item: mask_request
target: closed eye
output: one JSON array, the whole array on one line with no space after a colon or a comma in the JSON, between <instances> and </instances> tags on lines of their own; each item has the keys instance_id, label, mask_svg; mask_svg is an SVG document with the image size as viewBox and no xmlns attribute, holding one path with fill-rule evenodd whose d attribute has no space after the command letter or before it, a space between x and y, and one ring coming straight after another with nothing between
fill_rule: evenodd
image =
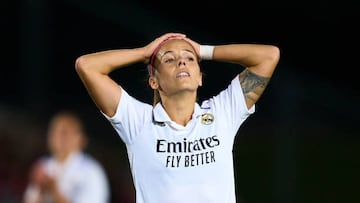
<instances>
[{"instance_id":1,"label":"closed eye","mask_svg":"<svg viewBox=\"0 0 360 203\"><path fill-rule=\"evenodd\" d=\"M191 56L192 57L190 57L185 58L189 61L195 61L195 58Z\"/></svg>"},{"instance_id":2,"label":"closed eye","mask_svg":"<svg viewBox=\"0 0 360 203\"><path fill-rule=\"evenodd\" d=\"M174 62L174 59L173 58L169 58L163 61L166 63L170 63Z\"/></svg>"}]
</instances>

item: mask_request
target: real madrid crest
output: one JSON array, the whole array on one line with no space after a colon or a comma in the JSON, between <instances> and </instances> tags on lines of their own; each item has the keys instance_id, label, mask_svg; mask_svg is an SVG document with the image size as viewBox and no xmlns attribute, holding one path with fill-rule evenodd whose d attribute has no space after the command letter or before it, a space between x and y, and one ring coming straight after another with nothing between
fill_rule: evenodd
<instances>
[{"instance_id":1,"label":"real madrid crest","mask_svg":"<svg viewBox=\"0 0 360 203\"><path fill-rule=\"evenodd\" d=\"M201 123L207 125L211 124L212 122L213 124L214 119L214 115L213 115L209 113L206 113L202 115L201 118Z\"/></svg>"}]
</instances>

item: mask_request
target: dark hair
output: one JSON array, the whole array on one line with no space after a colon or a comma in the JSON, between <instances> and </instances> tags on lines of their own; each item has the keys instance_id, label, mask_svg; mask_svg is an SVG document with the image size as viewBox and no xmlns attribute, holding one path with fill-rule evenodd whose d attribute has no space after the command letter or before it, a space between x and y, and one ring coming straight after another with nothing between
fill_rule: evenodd
<instances>
[{"instance_id":1,"label":"dark hair","mask_svg":"<svg viewBox=\"0 0 360 203\"><path fill-rule=\"evenodd\" d=\"M161 99L159 91L160 90L154 89L153 94L153 107L155 107L157 103L158 103L162 100Z\"/></svg>"},{"instance_id":2,"label":"dark hair","mask_svg":"<svg viewBox=\"0 0 360 203\"><path fill-rule=\"evenodd\" d=\"M75 110L65 109L61 109L54 113L50 119L49 123L49 127L56 119L63 117L65 117L73 119L76 123L81 131L82 131L85 136L86 134L86 132L82 118L79 113L74 111Z\"/></svg>"}]
</instances>

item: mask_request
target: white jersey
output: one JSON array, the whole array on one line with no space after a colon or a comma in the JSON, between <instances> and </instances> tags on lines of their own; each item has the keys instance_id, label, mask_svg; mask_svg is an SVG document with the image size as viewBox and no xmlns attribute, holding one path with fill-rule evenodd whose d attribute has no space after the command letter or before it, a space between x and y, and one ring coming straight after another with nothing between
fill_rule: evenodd
<instances>
[{"instance_id":1,"label":"white jersey","mask_svg":"<svg viewBox=\"0 0 360 203\"><path fill-rule=\"evenodd\" d=\"M251 113L255 112L255 105L248 110L237 75L228 87L218 95L203 102L201 106L196 103L192 118L184 127L171 120L159 102L154 108L150 105L139 101L128 95L126 91L122 90L121 98L115 115L111 118L103 114L110 122L126 145L136 193L136 203L236 203L233 163L233 145L235 136L240 126Z\"/></svg>"},{"instance_id":2,"label":"white jersey","mask_svg":"<svg viewBox=\"0 0 360 203\"><path fill-rule=\"evenodd\" d=\"M94 159L88 155L82 152L74 153L62 164L58 163L54 158L50 157L44 158L45 169L47 174L55 178L62 194L72 203L108 203L110 200L110 192L107 178L105 172L100 164ZM36 186L30 184L26 189L24 198L29 202L33 202L32 200L37 199L40 191ZM48 195L46 203L54 203L52 197Z\"/></svg>"}]
</instances>

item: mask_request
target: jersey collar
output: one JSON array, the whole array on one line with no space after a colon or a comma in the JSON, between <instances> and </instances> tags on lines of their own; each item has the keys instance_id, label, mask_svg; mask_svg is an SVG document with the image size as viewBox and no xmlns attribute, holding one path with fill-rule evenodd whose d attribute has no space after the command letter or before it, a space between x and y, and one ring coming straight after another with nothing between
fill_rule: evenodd
<instances>
[{"instance_id":1,"label":"jersey collar","mask_svg":"<svg viewBox=\"0 0 360 203\"><path fill-rule=\"evenodd\" d=\"M156 122L162 122L171 123L172 121L166 112L161 103L160 101L159 103L157 103L153 110L154 120ZM197 118L202 114L202 110L197 102L196 104L195 102L194 112L192 116L192 120Z\"/></svg>"}]
</instances>

